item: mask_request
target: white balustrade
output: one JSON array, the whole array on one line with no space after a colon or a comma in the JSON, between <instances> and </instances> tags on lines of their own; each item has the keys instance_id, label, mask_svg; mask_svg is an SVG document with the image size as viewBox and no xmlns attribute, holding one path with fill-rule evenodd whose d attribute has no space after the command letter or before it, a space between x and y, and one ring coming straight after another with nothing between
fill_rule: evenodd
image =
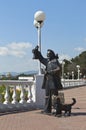
<instances>
[{"instance_id":1,"label":"white balustrade","mask_svg":"<svg viewBox=\"0 0 86 130\"><path fill-rule=\"evenodd\" d=\"M27 79L27 81L15 80L0 80L0 86L3 85L7 88L6 89L4 97L5 101L4 102L0 102L0 111L14 110L18 110L17 109L19 110L21 109L28 108L26 109L33 107L34 105L34 108L41 108L43 107L45 102L44 103L45 99L44 101L45 92L44 89L41 88L43 80L43 75L38 75L37 77L36 75L36 80L32 81L28 81ZM63 81L62 82L64 88L65 88L77 86L82 85L86 85L86 84L85 80L65 80ZM17 90L21 91L20 92L20 99L21 100L17 101ZM9 95L10 90L13 90L12 99L12 103L10 100L10 93ZM25 99L25 91L27 91L27 96ZM9 88L11 87L12 89ZM1 96L0 99L1 101Z\"/></svg>"},{"instance_id":2,"label":"white balustrade","mask_svg":"<svg viewBox=\"0 0 86 130\"><path fill-rule=\"evenodd\" d=\"M68 88L81 86L86 85L86 81L84 79L76 80L75 79L73 80L74 79L70 80L71 79L67 80L69 79L66 80L65 78L64 82L62 79L63 88Z\"/></svg>"},{"instance_id":3,"label":"white balustrade","mask_svg":"<svg viewBox=\"0 0 86 130\"><path fill-rule=\"evenodd\" d=\"M0 107L2 104L4 109L6 112L6 108L8 110L9 109L13 109L13 107L18 108L16 109L21 109L21 107L25 108L23 107L28 107L28 103L30 105L29 103L33 102L32 97L34 97L32 94L32 84L34 87L34 81L28 81L14 80L0 80L0 86L3 85L4 85L6 89L4 97L5 101L2 103L0 103ZM16 92L17 88L20 92L20 98L19 96L20 100L18 103L17 98L17 93ZM14 89L13 90L12 98L12 102L10 102L10 95L9 91L10 93L10 88ZM25 91L27 91L28 92L27 96L28 94L27 99L28 99L26 102L25 97ZM28 88L28 91L27 90Z\"/></svg>"}]
</instances>

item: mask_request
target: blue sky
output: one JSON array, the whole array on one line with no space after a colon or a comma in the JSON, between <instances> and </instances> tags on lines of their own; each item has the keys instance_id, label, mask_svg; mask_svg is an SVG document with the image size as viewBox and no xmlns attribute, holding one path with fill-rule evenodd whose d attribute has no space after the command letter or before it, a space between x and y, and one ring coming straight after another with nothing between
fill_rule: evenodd
<instances>
[{"instance_id":1,"label":"blue sky","mask_svg":"<svg viewBox=\"0 0 86 130\"><path fill-rule=\"evenodd\" d=\"M45 13L46 17L44 24L41 30L41 37L42 53L45 58L46 56L47 49L51 49L55 51L55 53L58 53L60 61L65 58L70 59L76 56L81 53L81 52L86 50L86 0L6 0L0 0L0 73L5 72L12 72L10 71L17 72L22 72L32 70L37 70L38 68L38 63L37 61L32 59L33 55L32 54L32 50L37 44L37 30L34 26L33 23L34 19L34 15L36 11L41 10Z\"/></svg>"}]
</instances>

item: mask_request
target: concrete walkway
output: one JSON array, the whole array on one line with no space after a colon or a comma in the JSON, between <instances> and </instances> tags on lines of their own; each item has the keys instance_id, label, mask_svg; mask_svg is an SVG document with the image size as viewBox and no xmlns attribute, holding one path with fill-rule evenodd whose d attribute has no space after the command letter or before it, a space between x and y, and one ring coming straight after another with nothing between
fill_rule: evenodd
<instances>
[{"instance_id":1,"label":"concrete walkway","mask_svg":"<svg viewBox=\"0 0 86 130\"><path fill-rule=\"evenodd\" d=\"M72 89L66 90L64 92L65 98L65 102L71 102L71 98L74 97L75 97L77 101L76 105L74 105L72 111L72 115L69 117L58 117L52 116L41 114L41 110L37 110L26 112L15 113L7 114L9 113L0 114L0 130L86 130L86 87L81 87L79 88Z\"/></svg>"}]
</instances>

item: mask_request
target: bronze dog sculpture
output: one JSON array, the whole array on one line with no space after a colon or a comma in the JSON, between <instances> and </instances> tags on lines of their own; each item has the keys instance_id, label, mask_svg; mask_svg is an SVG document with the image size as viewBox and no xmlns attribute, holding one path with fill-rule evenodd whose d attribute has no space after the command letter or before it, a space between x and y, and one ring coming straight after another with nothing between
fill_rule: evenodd
<instances>
[{"instance_id":1,"label":"bronze dog sculpture","mask_svg":"<svg viewBox=\"0 0 86 130\"><path fill-rule=\"evenodd\" d=\"M56 111L55 116L61 115L60 116L62 115L62 111L66 112L63 114L66 115L71 116L71 112L72 106L76 103L76 99L74 98L72 98L73 102L70 104L62 104L59 97L58 97L56 101L56 108L55 106Z\"/></svg>"}]
</instances>

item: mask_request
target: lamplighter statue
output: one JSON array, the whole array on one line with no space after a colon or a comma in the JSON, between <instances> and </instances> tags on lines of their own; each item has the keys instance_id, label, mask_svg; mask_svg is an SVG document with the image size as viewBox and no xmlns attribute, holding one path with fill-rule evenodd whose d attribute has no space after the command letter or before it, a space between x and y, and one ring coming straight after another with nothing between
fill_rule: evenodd
<instances>
[{"instance_id":1,"label":"lamplighter statue","mask_svg":"<svg viewBox=\"0 0 86 130\"><path fill-rule=\"evenodd\" d=\"M43 79L42 89L45 89L45 105L44 110L43 112L47 114L47 113L51 113L52 107L52 95L58 96L58 91L62 89L63 87L62 88L60 73L61 75L61 68L60 64L58 60L58 54L55 54L53 50L49 49L47 51L47 58L44 58L39 50L38 51L39 46L37 46L32 50L33 56L34 54L34 59L38 59L44 66L45 64L46 69L45 67L44 81Z\"/></svg>"}]
</instances>

